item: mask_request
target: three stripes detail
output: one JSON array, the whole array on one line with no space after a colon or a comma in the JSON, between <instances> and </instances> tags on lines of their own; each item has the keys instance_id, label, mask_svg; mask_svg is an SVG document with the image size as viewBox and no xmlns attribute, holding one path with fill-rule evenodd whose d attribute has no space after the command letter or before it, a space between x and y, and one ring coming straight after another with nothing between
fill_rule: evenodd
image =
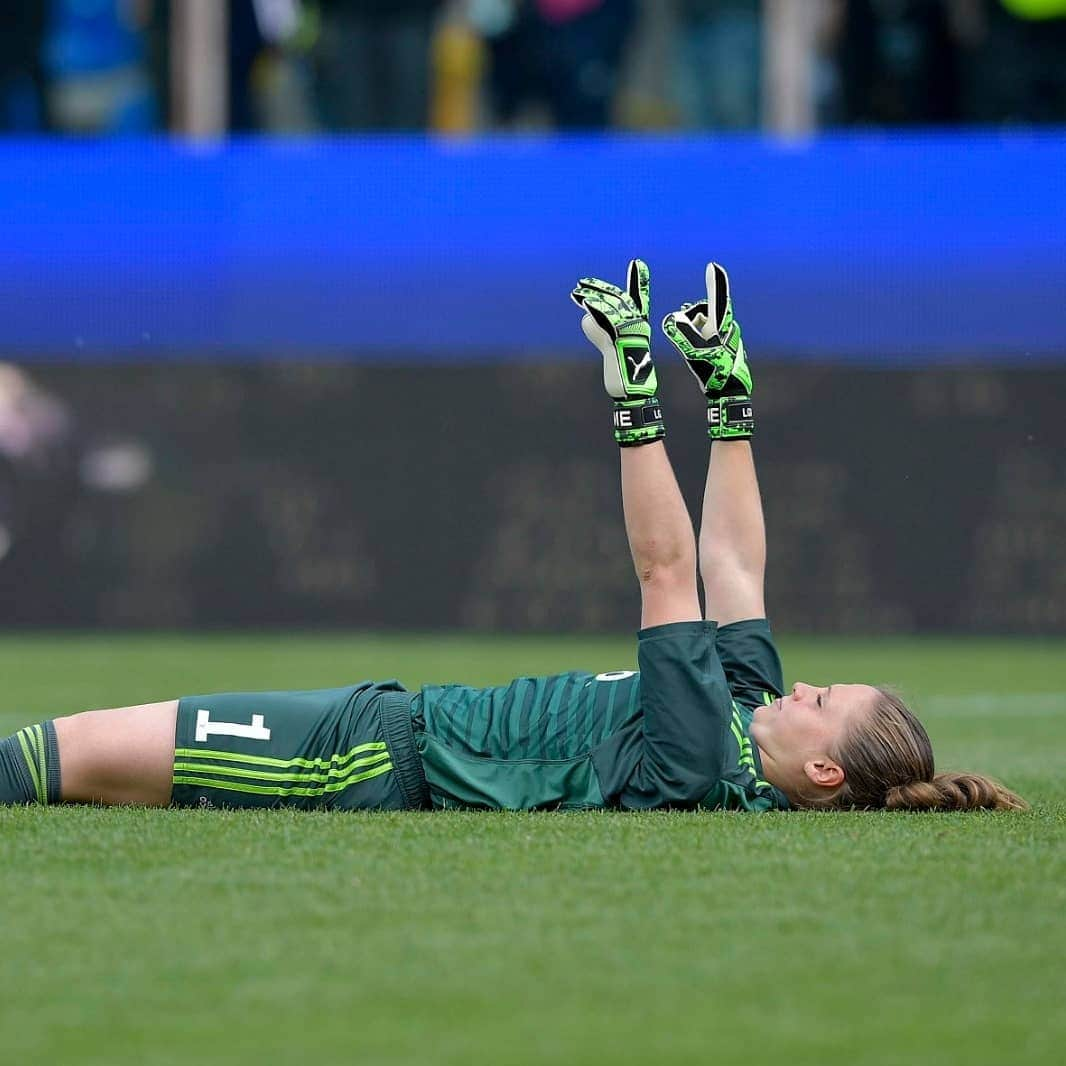
<instances>
[{"instance_id":1,"label":"three stripes detail","mask_svg":"<svg viewBox=\"0 0 1066 1066\"><path fill-rule=\"evenodd\" d=\"M385 742L369 742L357 746L344 754L336 754L328 758L298 758L288 759L243 755L228 752L179 748L175 750L174 784L191 785L256 795L318 797L341 791L357 783L386 773L394 768Z\"/></svg>"}]
</instances>

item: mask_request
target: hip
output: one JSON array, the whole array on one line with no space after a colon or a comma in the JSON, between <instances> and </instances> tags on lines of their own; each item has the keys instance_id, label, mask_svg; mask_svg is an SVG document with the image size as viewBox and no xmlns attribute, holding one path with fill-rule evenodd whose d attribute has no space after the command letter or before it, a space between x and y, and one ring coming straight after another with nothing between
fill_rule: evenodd
<instances>
[{"instance_id":1,"label":"hip","mask_svg":"<svg viewBox=\"0 0 1066 1066\"><path fill-rule=\"evenodd\" d=\"M339 688L282 692L222 693L179 699L176 728L172 802L178 806L388 810L428 807L425 782L411 727L410 696L395 682L364 682Z\"/></svg>"}]
</instances>

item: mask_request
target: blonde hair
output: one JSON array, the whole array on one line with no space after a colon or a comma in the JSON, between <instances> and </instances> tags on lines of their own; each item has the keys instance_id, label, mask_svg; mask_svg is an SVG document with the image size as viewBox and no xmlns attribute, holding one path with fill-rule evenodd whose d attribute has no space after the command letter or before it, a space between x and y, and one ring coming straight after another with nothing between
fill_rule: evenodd
<instances>
[{"instance_id":1,"label":"blonde hair","mask_svg":"<svg viewBox=\"0 0 1066 1066\"><path fill-rule=\"evenodd\" d=\"M832 809L854 808L921 811L970 810L974 809L1025 810L1028 806L1025 801L997 781L978 774L963 772L936 773L931 743L924 727L899 696L889 690L877 688L878 698L871 713L845 735L835 756L845 773L845 782L829 801L815 801L810 805Z\"/></svg>"}]
</instances>

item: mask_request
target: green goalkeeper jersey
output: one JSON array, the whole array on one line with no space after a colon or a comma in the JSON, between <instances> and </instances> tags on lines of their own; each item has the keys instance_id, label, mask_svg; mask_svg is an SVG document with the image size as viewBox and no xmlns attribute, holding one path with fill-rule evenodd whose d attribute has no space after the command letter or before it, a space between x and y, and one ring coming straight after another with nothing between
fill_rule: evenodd
<instances>
[{"instance_id":1,"label":"green goalkeeper jersey","mask_svg":"<svg viewBox=\"0 0 1066 1066\"><path fill-rule=\"evenodd\" d=\"M784 794L763 780L758 750L749 735L754 708L782 694L781 666L766 620L752 620L719 627L711 622L680 622L642 630L638 636L638 671L571 672L554 676L519 678L504 686L480 689L459 685L426 686L411 700L416 739L434 806L498 809L691 808L762 810L788 807Z\"/></svg>"}]
</instances>

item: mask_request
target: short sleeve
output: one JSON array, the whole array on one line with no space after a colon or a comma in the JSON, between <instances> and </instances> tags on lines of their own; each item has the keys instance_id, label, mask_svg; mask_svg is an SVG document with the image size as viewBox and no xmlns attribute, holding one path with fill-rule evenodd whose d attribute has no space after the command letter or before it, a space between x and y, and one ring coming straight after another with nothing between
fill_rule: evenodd
<instances>
[{"instance_id":1,"label":"short sleeve","mask_svg":"<svg viewBox=\"0 0 1066 1066\"><path fill-rule=\"evenodd\" d=\"M769 622L765 619L751 619L718 627L716 635L716 651L734 700L750 709L762 705L784 694L784 683L780 658L772 637Z\"/></svg>"},{"instance_id":2,"label":"short sleeve","mask_svg":"<svg viewBox=\"0 0 1066 1066\"><path fill-rule=\"evenodd\" d=\"M639 809L669 806L696 806L721 775L732 706L727 682L716 652L714 623L682 622L644 629L639 633L638 660L641 678L642 742L639 760L621 796L622 806Z\"/></svg>"}]
</instances>

